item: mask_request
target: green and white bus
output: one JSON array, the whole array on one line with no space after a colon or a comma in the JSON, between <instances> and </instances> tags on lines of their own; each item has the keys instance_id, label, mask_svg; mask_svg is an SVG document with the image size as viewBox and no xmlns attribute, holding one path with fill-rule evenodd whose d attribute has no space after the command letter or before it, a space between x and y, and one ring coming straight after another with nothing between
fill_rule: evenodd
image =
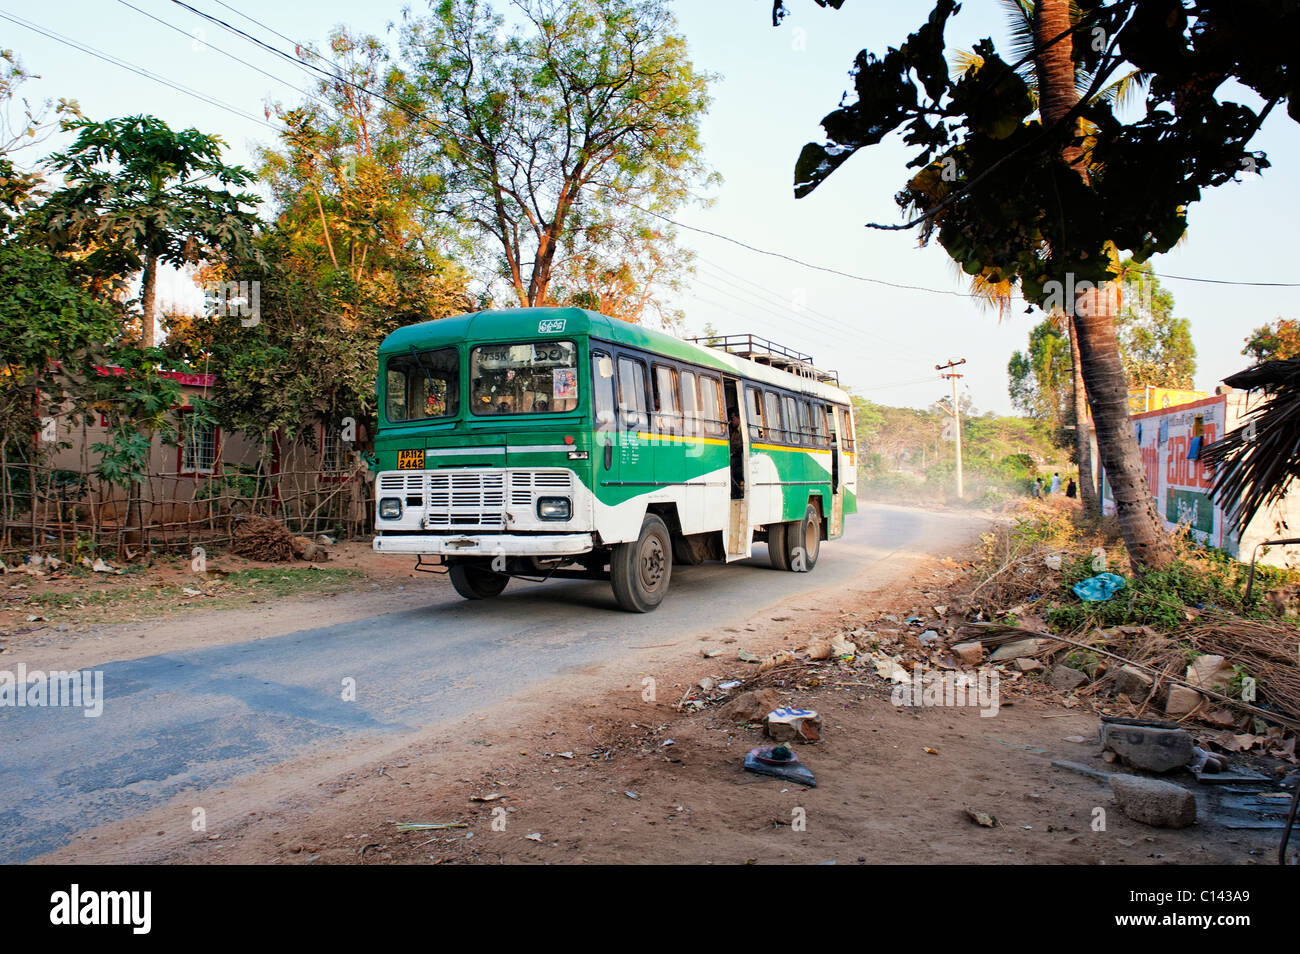
<instances>
[{"instance_id":1,"label":"green and white bus","mask_svg":"<svg viewBox=\"0 0 1300 954\"><path fill-rule=\"evenodd\" d=\"M484 311L403 327L387 337L379 349L375 551L417 556L417 569L446 570L459 595L476 600L500 595L511 577L610 579L618 605L637 613L656 609L668 590L673 565L746 559L756 541L766 542L772 564L781 570L812 571L823 541L842 536L844 515L857 512L853 421L849 396L805 356L748 336L712 339L709 347L574 307Z\"/></svg>"}]
</instances>

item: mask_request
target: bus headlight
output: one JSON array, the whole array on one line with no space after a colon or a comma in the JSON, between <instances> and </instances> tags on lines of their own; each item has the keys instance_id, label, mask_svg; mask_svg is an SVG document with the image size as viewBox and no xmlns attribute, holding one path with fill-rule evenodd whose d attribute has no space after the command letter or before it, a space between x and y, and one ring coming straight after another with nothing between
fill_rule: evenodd
<instances>
[{"instance_id":1,"label":"bus headlight","mask_svg":"<svg viewBox=\"0 0 1300 954\"><path fill-rule=\"evenodd\" d=\"M383 519L398 519L402 516L403 508L402 502L400 498L392 497L384 497L379 502L379 516Z\"/></svg>"},{"instance_id":2,"label":"bus headlight","mask_svg":"<svg viewBox=\"0 0 1300 954\"><path fill-rule=\"evenodd\" d=\"M570 519L572 511L571 501L569 497L542 497L538 499L536 508L538 517L544 520L566 520Z\"/></svg>"}]
</instances>

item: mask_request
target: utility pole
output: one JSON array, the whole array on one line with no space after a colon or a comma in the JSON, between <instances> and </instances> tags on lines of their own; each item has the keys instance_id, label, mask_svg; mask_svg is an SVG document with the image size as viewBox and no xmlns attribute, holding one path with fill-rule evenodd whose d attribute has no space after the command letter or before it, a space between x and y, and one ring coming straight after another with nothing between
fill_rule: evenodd
<instances>
[{"instance_id":1,"label":"utility pole","mask_svg":"<svg viewBox=\"0 0 1300 954\"><path fill-rule=\"evenodd\" d=\"M946 365L936 365L936 370L941 372L941 376L950 379L952 383L952 405L950 413L953 418L956 458L956 471L957 495L959 499L964 497L960 411L957 392L957 380L964 375L951 370L966 363L966 359L950 360Z\"/></svg>"}]
</instances>

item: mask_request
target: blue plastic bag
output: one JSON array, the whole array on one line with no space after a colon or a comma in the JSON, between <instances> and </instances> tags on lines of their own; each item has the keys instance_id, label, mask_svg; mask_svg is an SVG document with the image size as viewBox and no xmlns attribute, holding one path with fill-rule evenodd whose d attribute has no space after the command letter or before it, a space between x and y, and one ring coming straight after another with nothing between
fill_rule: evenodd
<instances>
[{"instance_id":1,"label":"blue plastic bag","mask_svg":"<svg viewBox=\"0 0 1300 954\"><path fill-rule=\"evenodd\" d=\"M1094 602L1107 600L1125 585L1124 578L1112 573L1103 573L1080 582L1073 587L1074 593L1081 599L1085 601Z\"/></svg>"}]
</instances>

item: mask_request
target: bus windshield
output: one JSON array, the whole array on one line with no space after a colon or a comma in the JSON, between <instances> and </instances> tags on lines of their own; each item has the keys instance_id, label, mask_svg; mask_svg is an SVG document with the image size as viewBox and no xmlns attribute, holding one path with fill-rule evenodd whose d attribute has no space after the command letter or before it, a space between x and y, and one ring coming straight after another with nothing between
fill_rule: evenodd
<instances>
[{"instance_id":1,"label":"bus windshield","mask_svg":"<svg viewBox=\"0 0 1300 954\"><path fill-rule=\"evenodd\" d=\"M578 408L578 349L572 341L551 341L485 345L471 349L469 368L471 409L475 415L498 415L571 412Z\"/></svg>"},{"instance_id":2,"label":"bus windshield","mask_svg":"<svg viewBox=\"0 0 1300 954\"><path fill-rule=\"evenodd\" d=\"M444 348L436 350L412 353L390 357L386 366L386 380L385 415L389 422L415 421L455 416L459 409L459 356L456 348Z\"/></svg>"}]
</instances>

